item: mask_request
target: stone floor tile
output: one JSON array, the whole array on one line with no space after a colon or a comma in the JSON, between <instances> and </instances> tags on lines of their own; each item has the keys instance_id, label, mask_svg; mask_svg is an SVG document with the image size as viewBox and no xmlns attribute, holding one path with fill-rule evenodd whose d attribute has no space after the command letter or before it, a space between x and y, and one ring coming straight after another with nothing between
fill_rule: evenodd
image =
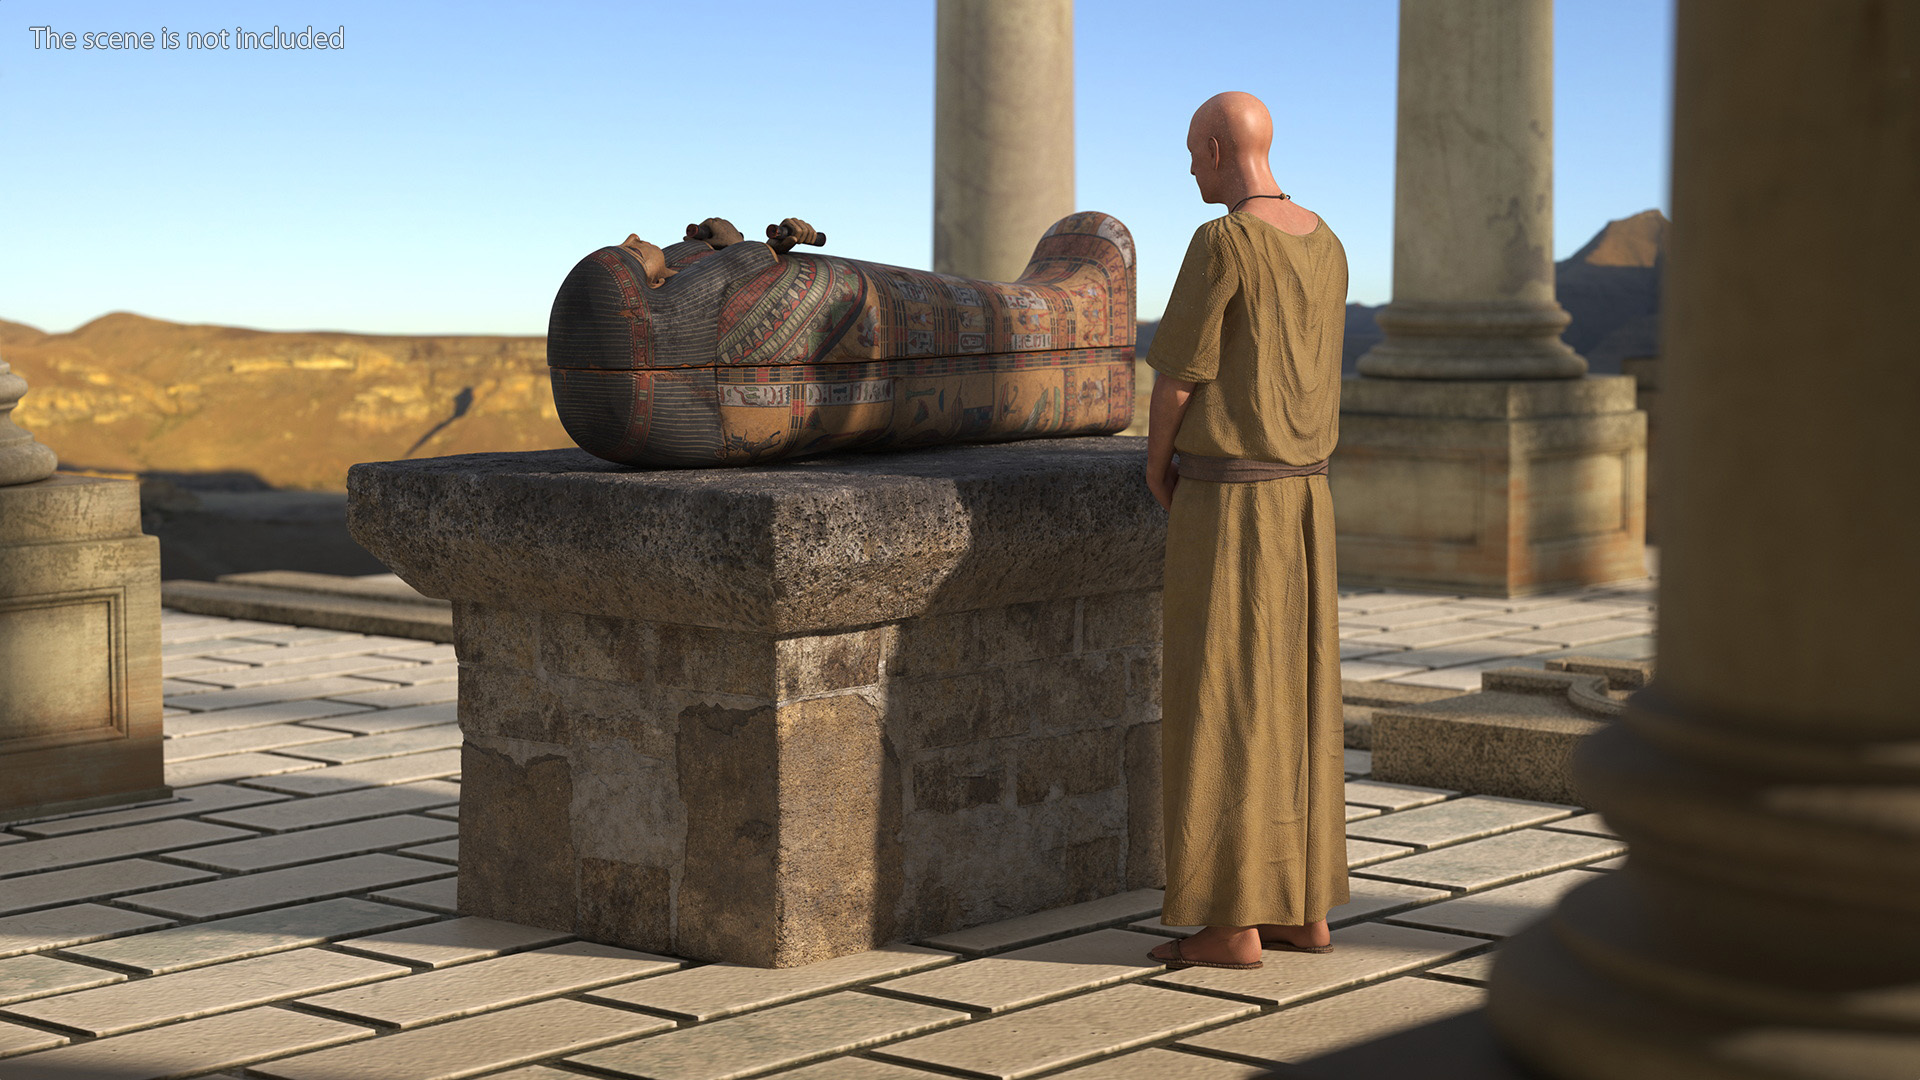
<instances>
[{"instance_id":1,"label":"stone floor tile","mask_svg":"<svg viewBox=\"0 0 1920 1080\"><path fill-rule=\"evenodd\" d=\"M1434 976L1442 976L1484 986L1490 982L1492 968L1497 950L1491 949L1483 953L1430 969L1426 974Z\"/></svg>"},{"instance_id":2,"label":"stone floor tile","mask_svg":"<svg viewBox=\"0 0 1920 1080\"><path fill-rule=\"evenodd\" d=\"M486 1080L580 1080L581 1074L536 1065L500 1073L489 1074Z\"/></svg>"},{"instance_id":3,"label":"stone floor tile","mask_svg":"<svg viewBox=\"0 0 1920 1080\"><path fill-rule=\"evenodd\" d=\"M390 849L457 835L456 823L413 815L394 815L357 822L261 837L169 853L168 858L188 865L238 873L244 873Z\"/></svg>"},{"instance_id":4,"label":"stone floor tile","mask_svg":"<svg viewBox=\"0 0 1920 1080\"><path fill-rule=\"evenodd\" d=\"M1369 626L1388 631L1416 628L1485 615L1487 610L1478 606L1456 602L1443 602L1384 610L1352 613L1340 612L1341 625Z\"/></svg>"},{"instance_id":5,"label":"stone floor tile","mask_svg":"<svg viewBox=\"0 0 1920 1080\"><path fill-rule=\"evenodd\" d=\"M1550 651L1552 646L1515 637L1503 636L1458 644L1411 650L1395 657L1394 662L1438 669L1510 658Z\"/></svg>"},{"instance_id":6,"label":"stone floor tile","mask_svg":"<svg viewBox=\"0 0 1920 1080\"><path fill-rule=\"evenodd\" d=\"M384 890L370 894L373 899L408 905L449 914L457 913L456 879L453 875L442 878ZM444 872L449 869L444 863L438 867Z\"/></svg>"},{"instance_id":7,"label":"stone floor tile","mask_svg":"<svg viewBox=\"0 0 1920 1080\"><path fill-rule=\"evenodd\" d=\"M358 790L335 795L289 800L281 794L274 797L283 800L273 805L207 815L207 820L271 832L284 832L399 813L425 810L458 804L460 793L458 786L444 781L428 781L413 784Z\"/></svg>"},{"instance_id":8,"label":"stone floor tile","mask_svg":"<svg viewBox=\"0 0 1920 1080\"><path fill-rule=\"evenodd\" d=\"M1483 622L1453 621L1440 624L1387 632L1368 638L1372 642L1399 646L1409 649L1422 649L1455 644L1504 635L1515 628L1508 626L1489 625Z\"/></svg>"},{"instance_id":9,"label":"stone floor tile","mask_svg":"<svg viewBox=\"0 0 1920 1080\"><path fill-rule=\"evenodd\" d=\"M268 1006L78 1044L6 1061L5 1080L167 1080L174 1077L195 1076L264 1059L325 1047L374 1034L367 1028Z\"/></svg>"},{"instance_id":10,"label":"stone floor tile","mask_svg":"<svg viewBox=\"0 0 1920 1080\"><path fill-rule=\"evenodd\" d=\"M571 939L572 934L477 917L463 917L412 926L402 930L339 941L339 947L378 958L435 968L490 958L506 953L561 943Z\"/></svg>"},{"instance_id":11,"label":"stone floor tile","mask_svg":"<svg viewBox=\"0 0 1920 1080\"><path fill-rule=\"evenodd\" d=\"M216 685L183 678L163 678L161 685L162 698L170 704L175 699L191 695L208 693L220 689Z\"/></svg>"},{"instance_id":12,"label":"stone floor tile","mask_svg":"<svg viewBox=\"0 0 1920 1080\"><path fill-rule=\"evenodd\" d=\"M354 680L367 689L327 695L337 700L380 708L393 708L457 701L457 683L450 682L400 687L386 686L366 680Z\"/></svg>"},{"instance_id":13,"label":"stone floor tile","mask_svg":"<svg viewBox=\"0 0 1920 1080\"><path fill-rule=\"evenodd\" d=\"M1384 632L1374 627L1366 626L1349 626L1343 625L1338 628L1339 639L1343 641L1353 638L1369 637Z\"/></svg>"},{"instance_id":14,"label":"stone floor tile","mask_svg":"<svg viewBox=\"0 0 1920 1080\"><path fill-rule=\"evenodd\" d=\"M1334 951L1322 955L1268 950L1263 955L1264 967L1255 971L1191 968L1158 975L1151 980L1153 985L1204 991L1272 1006L1283 1006L1352 988L1437 964L1484 947L1486 940L1367 921L1344 929L1336 936Z\"/></svg>"},{"instance_id":15,"label":"stone floor tile","mask_svg":"<svg viewBox=\"0 0 1920 1080\"><path fill-rule=\"evenodd\" d=\"M1536 643L1548 648L1557 647L1562 648L1583 647L1604 642L1647 635L1649 626L1645 621L1625 619L1603 619L1543 629L1531 630L1506 636L1504 640Z\"/></svg>"},{"instance_id":16,"label":"stone floor tile","mask_svg":"<svg viewBox=\"0 0 1920 1080\"><path fill-rule=\"evenodd\" d=\"M1154 1048L1129 1053L1055 1075L1053 1080L1259 1080L1269 1075L1270 1070L1265 1067L1165 1049Z\"/></svg>"},{"instance_id":17,"label":"stone floor tile","mask_svg":"<svg viewBox=\"0 0 1920 1080\"><path fill-rule=\"evenodd\" d=\"M382 682L406 686L412 686L456 681L458 677L458 665L456 661L449 659L444 661L417 665L412 667L387 669L362 673L364 677Z\"/></svg>"},{"instance_id":18,"label":"stone floor tile","mask_svg":"<svg viewBox=\"0 0 1920 1080\"><path fill-rule=\"evenodd\" d=\"M455 1080L645 1035L672 1027L672 1021L570 1000L555 1000L514 1008L419 1029L388 1034L373 1041L254 1065L253 1073L278 1080Z\"/></svg>"},{"instance_id":19,"label":"stone floor tile","mask_svg":"<svg viewBox=\"0 0 1920 1080\"><path fill-rule=\"evenodd\" d=\"M1371 751L1348 748L1344 750L1344 771L1349 777L1366 776L1371 772Z\"/></svg>"},{"instance_id":20,"label":"stone floor tile","mask_svg":"<svg viewBox=\"0 0 1920 1080\"><path fill-rule=\"evenodd\" d=\"M263 706L283 702L353 694L375 684L345 676L335 676L265 686L230 689L216 689L206 692L164 697L165 704L200 712L222 709Z\"/></svg>"},{"instance_id":21,"label":"stone floor tile","mask_svg":"<svg viewBox=\"0 0 1920 1080\"><path fill-rule=\"evenodd\" d=\"M68 1037L0 1020L0 1058L63 1046L69 1042ZM6 1069L5 1075L11 1078L14 1074L8 1066L0 1065L0 1069Z\"/></svg>"},{"instance_id":22,"label":"stone floor tile","mask_svg":"<svg viewBox=\"0 0 1920 1080\"><path fill-rule=\"evenodd\" d=\"M46 956L24 955L0 961L0 1005L107 985L126 980L125 975Z\"/></svg>"},{"instance_id":23,"label":"stone floor tile","mask_svg":"<svg viewBox=\"0 0 1920 1080\"><path fill-rule=\"evenodd\" d=\"M346 732L359 735L370 735L457 722L457 703L450 702L391 709L364 709L344 715L312 720L306 726Z\"/></svg>"},{"instance_id":24,"label":"stone floor tile","mask_svg":"<svg viewBox=\"0 0 1920 1080\"><path fill-rule=\"evenodd\" d=\"M1165 894L1156 889L1142 889L1083 903L1071 905L947 933L923 940L920 944L939 950L975 955L997 952L1079 932L1126 922L1159 912Z\"/></svg>"},{"instance_id":25,"label":"stone floor tile","mask_svg":"<svg viewBox=\"0 0 1920 1080\"><path fill-rule=\"evenodd\" d=\"M457 660L456 648L451 644L422 642L416 641L409 645L389 647L379 650L381 655L410 658L425 663Z\"/></svg>"},{"instance_id":26,"label":"stone floor tile","mask_svg":"<svg viewBox=\"0 0 1920 1080\"><path fill-rule=\"evenodd\" d=\"M243 753L168 764L164 768L165 778L170 785L182 786L245 780L285 773L312 770L322 767L320 763L305 759L280 756L269 753Z\"/></svg>"},{"instance_id":27,"label":"stone floor tile","mask_svg":"<svg viewBox=\"0 0 1920 1080\"><path fill-rule=\"evenodd\" d=\"M1070 998L876 1049L875 1057L947 1069L996 1080L1014 1080L1145 1045L1257 1012L1258 1005L1146 986L1128 985Z\"/></svg>"},{"instance_id":28,"label":"stone floor tile","mask_svg":"<svg viewBox=\"0 0 1920 1080\"><path fill-rule=\"evenodd\" d=\"M203 653L210 658L257 665L283 666L313 661L358 656L387 651L396 639L383 638L375 639L353 634L340 633L298 644L284 643L235 642L226 647Z\"/></svg>"},{"instance_id":29,"label":"stone floor tile","mask_svg":"<svg viewBox=\"0 0 1920 1080\"><path fill-rule=\"evenodd\" d=\"M1598 862L1587 864L1582 868L1599 871L1614 871L1624 867L1626 860L1623 856Z\"/></svg>"},{"instance_id":30,"label":"stone floor tile","mask_svg":"<svg viewBox=\"0 0 1920 1080\"><path fill-rule=\"evenodd\" d=\"M1507 613L1492 613L1476 616L1477 620L1491 625L1504 625L1514 628L1541 629L1589 621L1627 613L1638 613L1644 611L1644 605L1596 598L1551 605L1544 605Z\"/></svg>"},{"instance_id":31,"label":"stone floor tile","mask_svg":"<svg viewBox=\"0 0 1920 1080\"><path fill-rule=\"evenodd\" d=\"M241 662L215 659L202 655L174 655L162 657L162 673L164 679L176 679L243 669L249 665Z\"/></svg>"},{"instance_id":32,"label":"stone floor tile","mask_svg":"<svg viewBox=\"0 0 1920 1080\"><path fill-rule=\"evenodd\" d=\"M145 932L67 948L65 953L154 975L322 944L328 941L401 928L435 918L426 912L351 898L340 898L271 909L252 914Z\"/></svg>"},{"instance_id":33,"label":"stone floor tile","mask_svg":"<svg viewBox=\"0 0 1920 1080\"><path fill-rule=\"evenodd\" d=\"M343 765L328 766L310 771L261 779L251 785L293 794L316 795L368 787L406 784L422 780L439 778L458 773L461 766L461 751L455 748Z\"/></svg>"},{"instance_id":34,"label":"stone floor tile","mask_svg":"<svg viewBox=\"0 0 1920 1080\"><path fill-rule=\"evenodd\" d=\"M1462 1013L1484 1004L1484 989L1436 980L1403 978L1314 1002L1182 1040L1180 1045L1276 1064L1293 1063Z\"/></svg>"},{"instance_id":35,"label":"stone floor tile","mask_svg":"<svg viewBox=\"0 0 1920 1080\"><path fill-rule=\"evenodd\" d=\"M1619 837L1599 813L1589 813L1546 824L1540 827L1554 831L1576 832L1608 837Z\"/></svg>"},{"instance_id":36,"label":"stone floor tile","mask_svg":"<svg viewBox=\"0 0 1920 1080\"><path fill-rule=\"evenodd\" d=\"M341 718L371 711L369 707L319 699L276 702L247 708L236 708L203 713L186 713L169 716L162 723L167 739L189 737L324 718Z\"/></svg>"},{"instance_id":37,"label":"stone floor tile","mask_svg":"<svg viewBox=\"0 0 1920 1080\"><path fill-rule=\"evenodd\" d=\"M459 808L456 804L452 806L424 811L422 812L427 816L439 817L444 819L457 821L459 816Z\"/></svg>"},{"instance_id":38,"label":"stone floor tile","mask_svg":"<svg viewBox=\"0 0 1920 1080\"><path fill-rule=\"evenodd\" d=\"M461 731L457 722L439 725L418 727L381 734L348 739L344 742L331 742L288 749L285 753L334 764L343 764L381 759L436 750L457 749L462 745Z\"/></svg>"},{"instance_id":39,"label":"stone floor tile","mask_svg":"<svg viewBox=\"0 0 1920 1080\"><path fill-rule=\"evenodd\" d=\"M399 854L457 865L458 861L458 838L412 847L400 849ZM442 817L435 820L447 820Z\"/></svg>"},{"instance_id":40,"label":"stone floor tile","mask_svg":"<svg viewBox=\"0 0 1920 1080\"><path fill-rule=\"evenodd\" d=\"M1416 849L1410 846L1353 839L1349 838L1346 845L1349 870L1412 854Z\"/></svg>"},{"instance_id":41,"label":"stone floor tile","mask_svg":"<svg viewBox=\"0 0 1920 1080\"><path fill-rule=\"evenodd\" d=\"M1365 878L1354 877L1349 879L1350 901L1329 910L1327 917L1330 926L1336 929L1392 912L1452 897L1449 891ZM1186 937L1201 928L1190 926L1170 926L1156 917L1130 923L1130 928L1144 932Z\"/></svg>"},{"instance_id":42,"label":"stone floor tile","mask_svg":"<svg viewBox=\"0 0 1920 1080\"><path fill-rule=\"evenodd\" d=\"M188 820L169 819L103 830L32 840L0 847L0 877L48 870L158 852L254 835L246 830Z\"/></svg>"},{"instance_id":43,"label":"stone floor tile","mask_svg":"<svg viewBox=\"0 0 1920 1080\"><path fill-rule=\"evenodd\" d=\"M1423 849L1465 841L1572 816L1579 808L1493 796L1472 795L1433 804L1402 810L1354 823L1347 831L1353 838L1412 845Z\"/></svg>"},{"instance_id":44,"label":"stone floor tile","mask_svg":"<svg viewBox=\"0 0 1920 1080\"><path fill-rule=\"evenodd\" d=\"M104 1037L175 1021L188 1020L407 974L408 968L371 959L311 948L277 953L10 1005L1 1010L11 1016Z\"/></svg>"},{"instance_id":45,"label":"stone floor tile","mask_svg":"<svg viewBox=\"0 0 1920 1080\"><path fill-rule=\"evenodd\" d=\"M416 974L384 984L365 986L302 999L302 1006L398 1028L406 1029L671 971L684 965L677 959L586 942L574 942Z\"/></svg>"},{"instance_id":46,"label":"stone floor tile","mask_svg":"<svg viewBox=\"0 0 1920 1080\"><path fill-rule=\"evenodd\" d=\"M947 1080L948 1074L937 1074L893 1063L854 1057L839 1057L794 1069L765 1075L768 1080ZM564 1074L564 1080L576 1080L578 1074ZM560 1075L540 1080L563 1080Z\"/></svg>"},{"instance_id":47,"label":"stone floor tile","mask_svg":"<svg viewBox=\"0 0 1920 1080\"><path fill-rule=\"evenodd\" d=\"M1574 869L1532 878L1518 883L1439 902L1391 916L1393 922L1439 930L1497 937L1511 936L1549 913L1565 893L1579 885L1598 880L1599 875L1582 869Z\"/></svg>"},{"instance_id":48,"label":"stone floor tile","mask_svg":"<svg viewBox=\"0 0 1920 1080\"><path fill-rule=\"evenodd\" d=\"M249 634L264 633L283 633L291 629L285 625L249 620L194 616L163 611L162 638L169 643L212 642L242 637Z\"/></svg>"},{"instance_id":49,"label":"stone floor tile","mask_svg":"<svg viewBox=\"0 0 1920 1080\"><path fill-rule=\"evenodd\" d=\"M1450 889L1481 889L1609 857L1624 851L1624 844L1608 838L1536 829L1526 829L1425 852L1367 867L1362 873L1366 876Z\"/></svg>"},{"instance_id":50,"label":"stone floor tile","mask_svg":"<svg viewBox=\"0 0 1920 1080\"><path fill-rule=\"evenodd\" d=\"M1400 664L1388 658L1384 660L1371 659L1367 660L1343 661L1340 665L1340 678L1350 681L1379 681L1400 676L1419 673L1426 669L1417 665Z\"/></svg>"},{"instance_id":51,"label":"stone floor tile","mask_svg":"<svg viewBox=\"0 0 1920 1080\"><path fill-rule=\"evenodd\" d=\"M1338 603L1340 614L1344 617L1351 614L1356 616L1415 607L1438 605L1442 603L1457 603L1467 598L1450 594L1432 593L1419 593L1389 590L1384 590L1365 594L1343 595Z\"/></svg>"},{"instance_id":52,"label":"stone floor tile","mask_svg":"<svg viewBox=\"0 0 1920 1080\"><path fill-rule=\"evenodd\" d=\"M645 1009L687 1021L708 1021L893 976L901 976L951 963L955 954L909 945L890 945L882 948L821 961L794 968L768 969L725 963L709 964L613 986L585 995L590 999Z\"/></svg>"},{"instance_id":53,"label":"stone floor tile","mask_svg":"<svg viewBox=\"0 0 1920 1080\"><path fill-rule=\"evenodd\" d=\"M0 918L0 957L8 957L104 939L138 930L169 925L170 920L102 905L84 903L59 908L42 910Z\"/></svg>"},{"instance_id":54,"label":"stone floor tile","mask_svg":"<svg viewBox=\"0 0 1920 1080\"><path fill-rule=\"evenodd\" d=\"M615 1075L653 1080L729 1080L795 1065L966 1021L967 1013L846 990L798 1002L737 1016L572 1057L569 1062Z\"/></svg>"},{"instance_id":55,"label":"stone floor tile","mask_svg":"<svg viewBox=\"0 0 1920 1080\"><path fill-rule=\"evenodd\" d=\"M235 754L278 749L306 744L350 739L349 733L323 730L296 724L278 724L195 736L170 738L163 743L163 755L167 764Z\"/></svg>"},{"instance_id":56,"label":"stone floor tile","mask_svg":"<svg viewBox=\"0 0 1920 1080\"><path fill-rule=\"evenodd\" d=\"M1404 651L1399 647L1372 643L1365 637L1357 637L1353 639L1341 641L1339 647L1339 658L1343 663L1362 659L1370 659L1378 661L1388 654Z\"/></svg>"},{"instance_id":57,"label":"stone floor tile","mask_svg":"<svg viewBox=\"0 0 1920 1080\"><path fill-rule=\"evenodd\" d=\"M422 880L449 872L445 865L383 854L373 854L310 864L150 892L122 899L119 903L140 910L190 919L204 919L236 915L294 902L319 900Z\"/></svg>"},{"instance_id":58,"label":"stone floor tile","mask_svg":"<svg viewBox=\"0 0 1920 1080\"><path fill-rule=\"evenodd\" d=\"M975 1012L996 1013L1145 976L1162 969L1163 965L1145 955L1165 940L1161 937L1122 929L1103 929L875 984L874 989Z\"/></svg>"},{"instance_id":59,"label":"stone floor tile","mask_svg":"<svg viewBox=\"0 0 1920 1080\"><path fill-rule=\"evenodd\" d=\"M1543 657L1569 655L1642 661L1655 659L1657 653L1655 637L1649 634L1571 648L1558 653L1539 654Z\"/></svg>"},{"instance_id":60,"label":"stone floor tile","mask_svg":"<svg viewBox=\"0 0 1920 1080\"><path fill-rule=\"evenodd\" d=\"M0 883L0 915L82 901L99 900L143 890L205 879L214 876L206 872L142 859L124 859L7 879Z\"/></svg>"},{"instance_id":61,"label":"stone floor tile","mask_svg":"<svg viewBox=\"0 0 1920 1080\"><path fill-rule=\"evenodd\" d=\"M420 666L414 661L365 654L293 663L271 663L195 676L194 680L227 689L258 687L345 675L364 675L389 669Z\"/></svg>"},{"instance_id":62,"label":"stone floor tile","mask_svg":"<svg viewBox=\"0 0 1920 1080\"><path fill-rule=\"evenodd\" d=\"M1553 654L1542 653L1527 657L1514 657L1429 671L1388 680L1397 684L1431 687L1465 692L1479 690L1482 686L1482 676L1486 671L1510 668L1529 668L1537 670L1544 666L1543 659Z\"/></svg>"},{"instance_id":63,"label":"stone floor tile","mask_svg":"<svg viewBox=\"0 0 1920 1080\"><path fill-rule=\"evenodd\" d=\"M1451 790L1389 783L1365 779L1347 780L1345 798L1346 803L1374 807L1390 811L1398 811L1440 802L1460 793Z\"/></svg>"},{"instance_id":64,"label":"stone floor tile","mask_svg":"<svg viewBox=\"0 0 1920 1080\"><path fill-rule=\"evenodd\" d=\"M234 639L236 647L243 647L248 644L267 645L283 648L293 648L311 644L342 640L364 641L366 636L350 632L312 627L299 627L286 624L268 624L266 629L248 632Z\"/></svg>"},{"instance_id":65,"label":"stone floor tile","mask_svg":"<svg viewBox=\"0 0 1920 1080\"><path fill-rule=\"evenodd\" d=\"M1350 822L1365 818L1377 816L1382 812L1380 808L1356 805L1349 803L1345 805L1344 820Z\"/></svg>"}]
</instances>

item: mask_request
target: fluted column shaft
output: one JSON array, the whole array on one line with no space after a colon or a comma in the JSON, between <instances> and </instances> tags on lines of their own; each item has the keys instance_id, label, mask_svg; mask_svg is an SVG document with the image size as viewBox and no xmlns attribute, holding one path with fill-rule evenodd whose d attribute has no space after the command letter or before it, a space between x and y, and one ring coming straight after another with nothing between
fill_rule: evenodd
<instances>
[{"instance_id":1,"label":"fluted column shaft","mask_svg":"<svg viewBox=\"0 0 1920 1080\"><path fill-rule=\"evenodd\" d=\"M1074 211L1073 0L939 0L937 22L934 224L934 271L1003 282L1019 278L1045 228Z\"/></svg>"},{"instance_id":2,"label":"fluted column shaft","mask_svg":"<svg viewBox=\"0 0 1920 1080\"><path fill-rule=\"evenodd\" d=\"M1362 375L1452 379L1508 379L1580 376L1586 364L1558 339L1569 318L1555 301L1552 253L1552 0L1402 0L1400 14L1393 299L1377 317L1386 339L1358 362Z\"/></svg>"},{"instance_id":3,"label":"fluted column shaft","mask_svg":"<svg viewBox=\"0 0 1920 1080\"><path fill-rule=\"evenodd\" d=\"M1670 252L1663 380L1662 563L1659 680L1635 700L1623 725L1589 740L1578 765L1582 790L1632 846L1626 869L1572 892L1545 924L1507 943L1495 973L1491 1010L1507 1044L1546 1075L1571 1078L1920 1077L1920 717L1912 674L1920 646L1920 376L1904 311L1920 292L1920 7L1870 0L1680 0L1673 161L1674 242Z\"/></svg>"}]
</instances>

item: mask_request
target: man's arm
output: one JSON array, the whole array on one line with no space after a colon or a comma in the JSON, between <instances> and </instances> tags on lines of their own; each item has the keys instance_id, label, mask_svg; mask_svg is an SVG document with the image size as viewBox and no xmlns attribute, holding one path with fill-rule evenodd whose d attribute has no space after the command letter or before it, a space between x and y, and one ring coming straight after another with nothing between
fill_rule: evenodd
<instances>
[{"instance_id":1,"label":"man's arm","mask_svg":"<svg viewBox=\"0 0 1920 1080\"><path fill-rule=\"evenodd\" d=\"M1196 383L1156 373L1149 409L1147 483L1155 497L1169 512L1178 476L1172 461L1175 441Z\"/></svg>"}]
</instances>

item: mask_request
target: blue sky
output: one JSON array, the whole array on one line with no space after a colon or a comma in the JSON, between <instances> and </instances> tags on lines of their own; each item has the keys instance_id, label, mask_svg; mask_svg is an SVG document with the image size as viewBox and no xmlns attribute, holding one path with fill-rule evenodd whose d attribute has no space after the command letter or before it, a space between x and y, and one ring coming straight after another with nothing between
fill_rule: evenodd
<instances>
[{"instance_id":1,"label":"blue sky","mask_svg":"<svg viewBox=\"0 0 1920 1080\"><path fill-rule=\"evenodd\" d=\"M116 309L184 322L380 332L541 334L557 283L581 255L633 233L664 243L703 216L726 216L749 233L791 214L830 233L829 253L920 268L930 266L934 0L570 3L94 3L81 0L0 0L0 254L0 316L60 332ZM1340 232L1350 256L1353 301L1384 302L1390 290L1396 9L1394 0L1080 0L1076 13L1077 202L1121 217L1139 243L1141 317L1158 316L1193 227L1221 210L1198 202L1182 142L1192 109L1215 91L1240 88L1262 97L1276 116L1275 172L1283 186ZM1666 204L1672 0L1560 0L1556 5L1556 255L1568 255L1609 219ZM68 31L266 29L344 28L344 52L35 50L30 25Z\"/></svg>"}]
</instances>

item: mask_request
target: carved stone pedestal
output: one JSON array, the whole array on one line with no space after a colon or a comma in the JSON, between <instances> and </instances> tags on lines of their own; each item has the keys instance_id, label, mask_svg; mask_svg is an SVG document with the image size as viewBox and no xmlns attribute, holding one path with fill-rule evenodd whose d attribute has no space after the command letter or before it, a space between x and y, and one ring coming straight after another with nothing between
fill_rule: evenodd
<instances>
[{"instance_id":1,"label":"carved stone pedestal","mask_svg":"<svg viewBox=\"0 0 1920 1080\"><path fill-rule=\"evenodd\" d=\"M123 802L166 797L161 748L158 541L141 533L137 485L129 481L58 475L33 482L0 487L0 820L19 820Z\"/></svg>"},{"instance_id":2,"label":"carved stone pedestal","mask_svg":"<svg viewBox=\"0 0 1920 1080\"><path fill-rule=\"evenodd\" d=\"M1636 410L1634 380L1621 375L1573 379L1454 381L1352 378L1343 383L1340 439L1328 475L1335 499L1342 584L1388 585L1497 596L1519 596L1576 586L1644 577L1645 414Z\"/></svg>"},{"instance_id":3,"label":"carved stone pedestal","mask_svg":"<svg viewBox=\"0 0 1920 1080\"><path fill-rule=\"evenodd\" d=\"M460 911L566 930L597 941L700 959L789 966L1160 883L1158 753L1159 590L1165 518L1142 485L1143 439L1088 438L805 461L764 468L643 472L614 467L575 450L356 465L348 477L354 537L421 592L454 601L464 747Z\"/></svg>"}]
</instances>

